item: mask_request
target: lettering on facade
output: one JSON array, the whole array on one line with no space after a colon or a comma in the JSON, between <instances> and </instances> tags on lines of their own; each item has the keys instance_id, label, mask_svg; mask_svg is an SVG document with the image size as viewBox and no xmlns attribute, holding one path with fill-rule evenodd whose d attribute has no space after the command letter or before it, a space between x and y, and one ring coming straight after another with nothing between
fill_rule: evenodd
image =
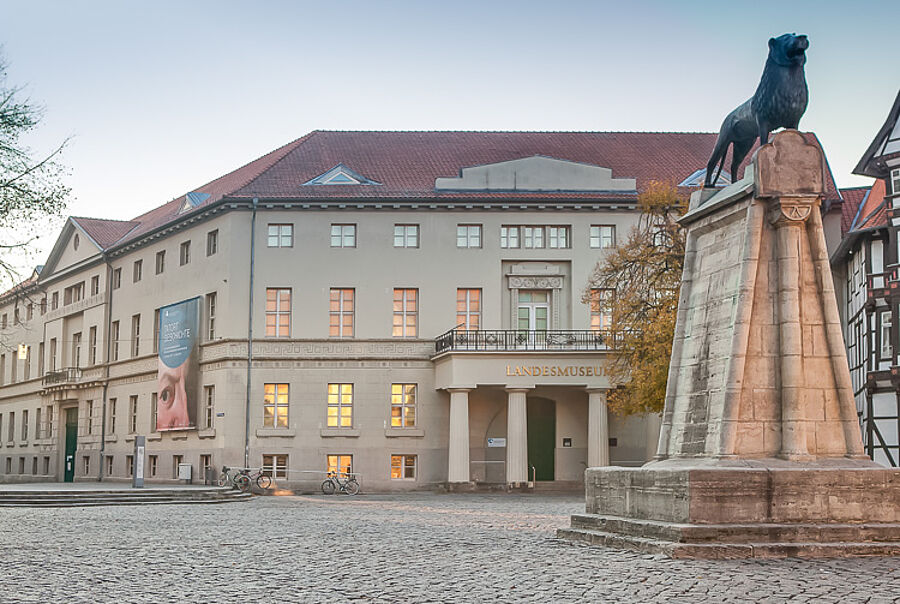
<instances>
[{"instance_id":1,"label":"lettering on facade","mask_svg":"<svg viewBox=\"0 0 900 604\"><path fill-rule=\"evenodd\" d=\"M557 365L551 366L514 366L506 365L506 375L511 377L518 376L545 377L600 377L606 375L606 368L600 365L594 366L579 366L573 365L561 366Z\"/></svg>"}]
</instances>

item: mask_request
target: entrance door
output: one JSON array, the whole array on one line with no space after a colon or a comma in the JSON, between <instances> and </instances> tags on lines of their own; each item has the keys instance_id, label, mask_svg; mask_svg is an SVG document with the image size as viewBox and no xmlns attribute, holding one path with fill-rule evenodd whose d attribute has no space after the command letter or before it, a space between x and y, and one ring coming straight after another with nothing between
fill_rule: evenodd
<instances>
[{"instance_id":1,"label":"entrance door","mask_svg":"<svg viewBox=\"0 0 900 604\"><path fill-rule=\"evenodd\" d=\"M535 467L535 480L540 481L555 481L555 449L556 427L555 401L542 398L528 398L526 403L527 409L527 427L529 480L531 476L531 467Z\"/></svg>"},{"instance_id":2,"label":"entrance door","mask_svg":"<svg viewBox=\"0 0 900 604\"><path fill-rule=\"evenodd\" d=\"M75 455L77 444L78 422L78 412L77 408L66 409L65 437L64 482L73 482L75 473Z\"/></svg>"},{"instance_id":3,"label":"entrance door","mask_svg":"<svg viewBox=\"0 0 900 604\"><path fill-rule=\"evenodd\" d=\"M550 307L549 302L549 292L545 290L525 290L518 293L518 306L517 329L524 335L519 340L519 344L527 344L527 348L541 347L545 344L546 334L549 324L548 320Z\"/></svg>"}]
</instances>

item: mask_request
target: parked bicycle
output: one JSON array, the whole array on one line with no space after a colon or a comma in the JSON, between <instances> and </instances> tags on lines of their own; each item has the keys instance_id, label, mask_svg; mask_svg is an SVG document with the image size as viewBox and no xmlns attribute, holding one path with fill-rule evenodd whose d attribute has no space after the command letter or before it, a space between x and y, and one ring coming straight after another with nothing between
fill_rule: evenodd
<instances>
[{"instance_id":1,"label":"parked bicycle","mask_svg":"<svg viewBox=\"0 0 900 604\"><path fill-rule=\"evenodd\" d=\"M262 469L251 470L249 469L242 469L234 480L236 487L240 490L245 492L249 491L254 481L260 489L268 489L272 483L271 477L264 473Z\"/></svg>"},{"instance_id":2,"label":"parked bicycle","mask_svg":"<svg viewBox=\"0 0 900 604\"><path fill-rule=\"evenodd\" d=\"M322 494L329 495L333 494L337 491L344 494L351 495L355 495L359 493L360 488L359 484L354 476L350 476L345 480L341 480L339 475L335 472L329 472L326 479L321 486Z\"/></svg>"},{"instance_id":3,"label":"parked bicycle","mask_svg":"<svg viewBox=\"0 0 900 604\"><path fill-rule=\"evenodd\" d=\"M220 487L230 486L237 488L235 481L240 474L239 468L232 468L225 466L223 466L217 481Z\"/></svg>"}]
</instances>

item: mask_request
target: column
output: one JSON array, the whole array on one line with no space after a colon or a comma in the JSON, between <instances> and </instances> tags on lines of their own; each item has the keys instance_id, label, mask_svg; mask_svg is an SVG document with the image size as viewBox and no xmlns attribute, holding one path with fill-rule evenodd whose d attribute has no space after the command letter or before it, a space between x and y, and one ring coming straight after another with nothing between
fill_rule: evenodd
<instances>
[{"instance_id":1,"label":"column","mask_svg":"<svg viewBox=\"0 0 900 604\"><path fill-rule=\"evenodd\" d=\"M588 467L609 466L609 445L608 414L606 398L606 390L598 389L589 389L588 394L588 454L587 463Z\"/></svg>"},{"instance_id":2,"label":"column","mask_svg":"<svg viewBox=\"0 0 900 604\"><path fill-rule=\"evenodd\" d=\"M469 437L469 418L468 399L469 389L450 389L450 419L448 456L449 460L448 477L448 482L465 483L470 482Z\"/></svg>"},{"instance_id":3,"label":"column","mask_svg":"<svg viewBox=\"0 0 900 604\"><path fill-rule=\"evenodd\" d=\"M507 456L506 463L507 483L520 483L529 481L529 469L527 463L527 417L526 396L528 389L508 389L507 446Z\"/></svg>"}]
</instances>

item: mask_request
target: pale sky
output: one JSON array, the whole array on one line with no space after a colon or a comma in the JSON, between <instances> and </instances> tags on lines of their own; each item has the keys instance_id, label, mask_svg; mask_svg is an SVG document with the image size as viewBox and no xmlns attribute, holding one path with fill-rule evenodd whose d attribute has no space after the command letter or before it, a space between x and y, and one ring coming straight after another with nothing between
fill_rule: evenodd
<instances>
[{"instance_id":1,"label":"pale sky","mask_svg":"<svg viewBox=\"0 0 900 604\"><path fill-rule=\"evenodd\" d=\"M753 2L644 1L405 1L375 2L101 1L0 0L0 43L9 66L7 83L26 86L28 95L47 109L43 125L30 142L37 149L47 149L70 135L72 140L62 160L70 169L71 215L128 219L187 192L313 129L372 130L485 130L718 131L722 117L753 94L766 59L768 38L790 31L810 36L807 70L811 104L799 127L818 133L840 187L870 182L849 174L886 117L900 86L900 67L882 58L893 55L900 12L897 0ZM52 230L38 243L32 264L43 263L58 231Z\"/></svg>"}]
</instances>

